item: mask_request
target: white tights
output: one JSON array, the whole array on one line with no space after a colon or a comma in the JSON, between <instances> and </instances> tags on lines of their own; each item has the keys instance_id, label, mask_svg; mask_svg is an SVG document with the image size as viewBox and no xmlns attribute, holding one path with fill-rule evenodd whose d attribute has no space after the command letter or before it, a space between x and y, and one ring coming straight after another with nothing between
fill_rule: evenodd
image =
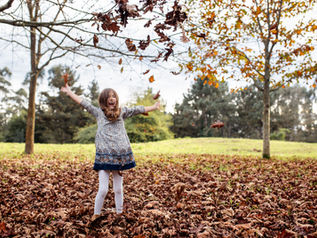
<instances>
[{"instance_id":1,"label":"white tights","mask_svg":"<svg viewBox=\"0 0 317 238\"><path fill-rule=\"evenodd\" d=\"M99 187L98 192L95 199L95 203L94 214L95 214L99 215L103 206L104 200L108 192L110 171L108 170L100 170L98 171L99 179ZM119 175L118 171L112 171L113 179L113 188L115 196L115 202L116 210L117 214L122 213L123 205L123 177Z\"/></svg>"}]
</instances>

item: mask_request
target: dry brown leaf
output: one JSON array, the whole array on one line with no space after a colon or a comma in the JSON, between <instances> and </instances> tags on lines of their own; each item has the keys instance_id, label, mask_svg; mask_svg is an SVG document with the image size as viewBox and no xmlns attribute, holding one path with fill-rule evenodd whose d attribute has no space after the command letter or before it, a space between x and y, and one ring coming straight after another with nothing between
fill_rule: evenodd
<instances>
[{"instance_id":1,"label":"dry brown leaf","mask_svg":"<svg viewBox=\"0 0 317 238\"><path fill-rule=\"evenodd\" d=\"M74 153L55 152L39 154L29 157L23 155L11 158L6 155L0 159L0 237L44 236L48 234L53 237L74 237L83 234L87 237L109 237L116 236L127 237L142 236L146 237L161 236L176 236L180 234L184 237L198 236L217 237L290 237L295 236L312 237L316 236L316 219L311 212L317 210L313 192L316 181L317 161L313 159L284 161L276 160L259 160L250 156L200 155L159 155L160 160L153 162L152 156L140 155L138 167L124 174L124 200L125 212L118 218L113 210L115 206L112 186L105 200L100 223L91 229L85 226L93 215L94 199L97 191L98 177L91 169L92 161ZM171 161L182 161L177 163ZM300 171L301 176L297 176Z\"/></svg>"}]
</instances>

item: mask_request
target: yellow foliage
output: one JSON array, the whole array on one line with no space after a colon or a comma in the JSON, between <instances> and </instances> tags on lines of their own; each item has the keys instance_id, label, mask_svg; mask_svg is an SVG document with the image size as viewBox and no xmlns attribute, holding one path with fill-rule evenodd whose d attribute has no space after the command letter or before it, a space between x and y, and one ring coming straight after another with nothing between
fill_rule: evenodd
<instances>
[{"instance_id":1,"label":"yellow foliage","mask_svg":"<svg viewBox=\"0 0 317 238\"><path fill-rule=\"evenodd\" d=\"M191 64L187 64L186 66L190 72L191 71L193 70L193 65Z\"/></svg>"}]
</instances>

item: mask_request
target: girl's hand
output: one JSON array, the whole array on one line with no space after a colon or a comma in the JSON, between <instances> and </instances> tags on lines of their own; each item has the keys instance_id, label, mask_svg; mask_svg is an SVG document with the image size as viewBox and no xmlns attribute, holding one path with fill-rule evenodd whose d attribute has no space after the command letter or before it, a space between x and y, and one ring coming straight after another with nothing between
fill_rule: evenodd
<instances>
[{"instance_id":1,"label":"girl's hand","mask_svg":"<svg viewBox=\"0 0 317 238\"><path fill-rule=\"evenodd\" d=\"M69 85L68 84L64 84L66 85L62 87L61 90L63 92L67 94L71 91Z\"/></svg>"},{"instance_id":2,"label":"girl's hand","mask_svg":"<svg viewBox=\"0 0 317 238\"><path fill-rule=\"evenodd\" d=\"M68 84L66 82L65 86L61 87L61 91L65 93L73 100L77 103L79 104L81 103L83 99L79 96L72 92Z\"/></svg>"},{"instance_id":3,"label":"girl's hand","mask_svg":"<svg viewBox=\"0 0 317 238\"><path fill-rule=\"evenodd\" d=\"M160 101L158 101L154 104L155 110L159 110L160 108Z\"/></svg>"},{"instance_id":4,"label":"girl's hand","mask_svg":"<svg viewBox=\"0 0 317 238\"><path fill-rule=\"evenodd\" d=\"M143 113L147 114L149 112L154 111L160 109L160 103L158 100L154 105L145 107L145 112Z\"/></svg>"}]
</instances>

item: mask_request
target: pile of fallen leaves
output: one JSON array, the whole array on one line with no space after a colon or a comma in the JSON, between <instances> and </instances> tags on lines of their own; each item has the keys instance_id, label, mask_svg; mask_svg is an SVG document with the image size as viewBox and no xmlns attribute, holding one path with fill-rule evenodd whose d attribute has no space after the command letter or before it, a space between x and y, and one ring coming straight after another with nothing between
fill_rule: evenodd
<instances>
[{"instance_id":1,"label":"pile of fallen leaves","mask_svg":"<svg viewBox=\"0 0 317 238\"><path fill-rule=\"evenodd\" d=\"M159 162L152 162L148 157L134 169L124 172L124 199L125 211L120 217L114 213L114 196L111 186L105 201L101 218L93 224L88 224L93 213L94 201L98 187L97 173L92 170L92 162L87 160L80 161L75 158L67 160L59 160L58 154L45 159L45 155L15 158L0 158L0 237L113 237L225 237L292 237L298 236L317 237L317 160L312 159L283 161L279 160L264 160L256 158L204 155L185 155L161 156Z\"/></svg>"}]
</instances>

